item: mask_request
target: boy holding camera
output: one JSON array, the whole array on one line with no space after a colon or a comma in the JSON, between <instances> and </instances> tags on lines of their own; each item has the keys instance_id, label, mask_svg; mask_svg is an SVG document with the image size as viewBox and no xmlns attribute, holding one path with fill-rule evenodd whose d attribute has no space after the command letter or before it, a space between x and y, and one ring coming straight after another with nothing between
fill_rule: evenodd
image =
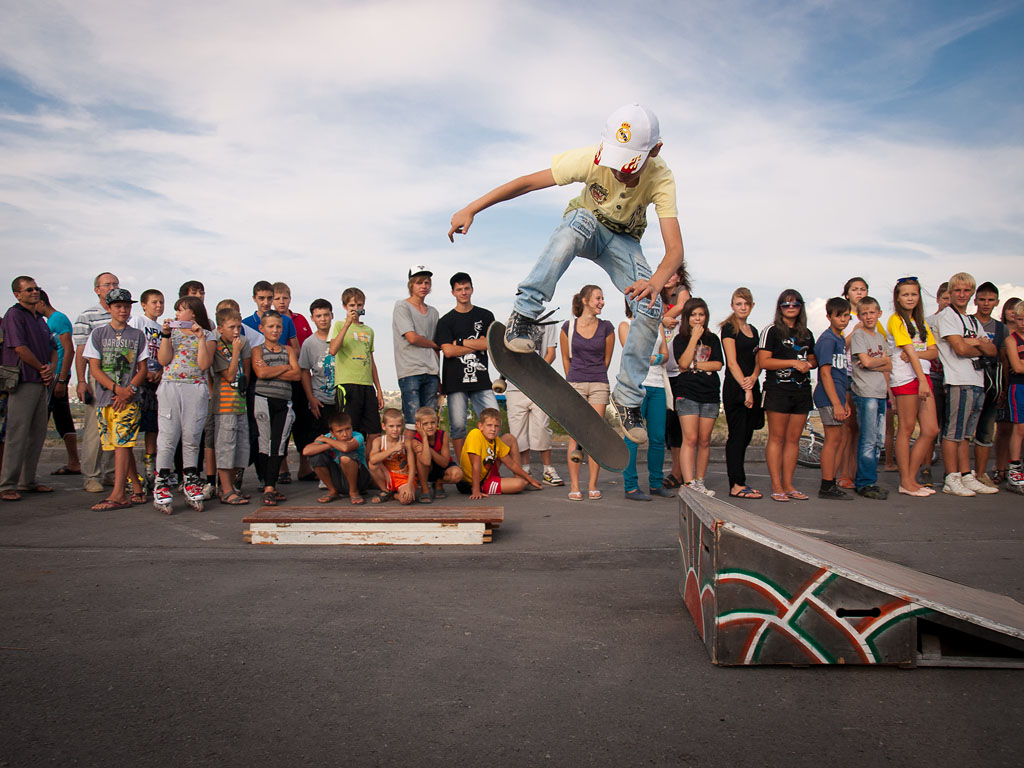
<instances>
[{"instance_id":1,"label":"boy holding camera","mask_svg":"<svg viewBox=\"0 0 1024 768\"><path fill-rule=\"evenodd\" d=\"M330 334L329 353L335 356L334 369L337 398L342 410L351 416L353 429L363 435L367 444L372 444L373 438L381 432L380 410L385 406L374 356L374 331L363 322L365 311L365 294L359 288L351 287L342 292L342 303L345 320L335 322Z\"/></svg>"},{"instance_id":2,"label":"boy holding camera","mask_svg":"<svg viewBox=\"0 0 1024 768\"><path fill-rule=\"evenodd\" d=\"M951 304L936 316L939 357L944 371L946 404L946 426L942 436L942 451L946 474L943 493L965 497L998 492L980 482L970 470L970 452L969 441L976 431L984 400L984 366L983 357L996 355L995 347L976 318L967 314L968 304L975 290L976 281L970 274L962 272L952 276L948 283Z\"/></svg>"}]
</instances>

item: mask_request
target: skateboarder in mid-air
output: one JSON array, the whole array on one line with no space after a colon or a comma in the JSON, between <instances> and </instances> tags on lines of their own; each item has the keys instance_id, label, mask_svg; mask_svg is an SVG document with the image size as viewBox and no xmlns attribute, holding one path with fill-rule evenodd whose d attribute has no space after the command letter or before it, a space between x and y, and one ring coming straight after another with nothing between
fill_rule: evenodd
<instances>
[{"instance_id":1,"label":"skateboarder in mid-air","mask_svg":"<svg viewBox=\"0 0 1024 768\"><path fill-rule=\"evenodd\" d=\"M641 383L648 374L650 356L657 337L662 308L659 293L670 275L683 263L683 246L677 216L674 176L659 155L662 146L658 118L647 108L633 103L616 110L608 119L599 145L570 150L554 157L550 168L509 181L484 195L453 215L448 236L454 243L454 233L467 234L476 214L493 205L539 189L579 182L586 184L581 194L570 202L562 219L530 274L519 284L514 308L507 325L505 345L515 352L533 352L539 335L538 319L545 303L551 299L559 279L576 256L592 260L608 273L616 287L624 293L635 318L623 349L621 367L611 401L621 420L627 437L638 444L648 440L640 408L645 394ZM666 254L653 274L643 255L639 242L647 226L646 209L651 202L656 207Z\"/></svg>"}]
</instances>

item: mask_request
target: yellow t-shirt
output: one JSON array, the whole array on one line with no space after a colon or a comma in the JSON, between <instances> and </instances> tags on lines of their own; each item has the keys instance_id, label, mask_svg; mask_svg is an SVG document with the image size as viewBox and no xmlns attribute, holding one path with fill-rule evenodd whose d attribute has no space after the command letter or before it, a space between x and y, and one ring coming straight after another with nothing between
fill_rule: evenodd
<instances>
[{"instance_id":1,"label":"yellow t-shirt","mask_svg":"<svg viewBox=\"0 0 1024 768\"><path fill-rule=\"evenodd\" d=\"M661 219L678 217L674 176L661 156L650 158L637 186L631 188L617 181L609 168L597 165L594 161L598 146L590 146L567 151L553 157L551 167L556 184L560 186L580 181L587 186L582 193L568 204L566 212L582 207L592 212L601 223L614 232L628 235L639 241L647 226L646 209L649 204L654 203L657 216Z\"/></svg>"},{"instance_id":2,"label":"yellow t-shirt","mask_svg":"<svg viewBox=\"0 0 1024 768\"><path fill-rule=\"evenodd\" d=\"M481 459L481 481L488 476L492 466L499 460L510 452L509 447L498 438L492 441L486 439L479 428L475 428L467 435L460 460L460 465L464 474L465 482L472 482L472 465L469 458L470 453L479 455Z\"/></svg>"},{"instance_id":3,"label":"yellow t-shirt","mask_svg":"<svg viewBox=\"0 0 1024 768\"><path fill-rule=\"evenodd\" d=\"M926 335L924 342L920 340L921 329L916 329L917 333L915 338L911 338L903 318L898 314L894 312L887 323L890 338L894 347L891 351L892 361L892 370L890 374L890 386L895 387L902 386L914 380L916 376L912 364L901 359L902 347L912 343L917 352L923 352L930 346L936 345L935 339L927 323L922 324ZM931 364L929 360L920 360L924 375L930 374Z\"/></svg>"}]
</instances>

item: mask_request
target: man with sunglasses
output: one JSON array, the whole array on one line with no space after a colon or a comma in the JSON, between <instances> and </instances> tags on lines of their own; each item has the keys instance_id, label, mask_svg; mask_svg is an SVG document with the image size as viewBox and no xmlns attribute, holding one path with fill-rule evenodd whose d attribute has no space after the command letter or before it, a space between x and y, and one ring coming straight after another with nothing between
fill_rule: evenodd
<instances>
[{"instance_id":1,"label":"man with sunglasses","mask_svg":"<svg viewBox=\"0 0 1024 768\"><path fill-rule=\"evenodd\" d=\"M937 315L938 340L937 344L945 378L946 414L946 426L942 436L942 452L946 475L943 492L950 495L965 496L996 493L997 489L980 482L970 468L970 441L975 435L984 400L984 376L981 358L996 355L995 347L975 317L967 314L968 304L975 290L976 281L969 273L959 273L952 276L948 282L951 304Z\"/></svg>"},{"instance_id":2,"label":"man with sunglasses","mask_svg":"<svg viewBox=\"0 0 1024 768\"><path fill-rule=\"evenodd\" d=\"M48 414L47 404L49 389L53 381L58 354L44 317L38 310L40 292L33 277L19 276L12 281L12 290L17 301L6 313L2 322L3 340L1 359L3 365L20 368L19 384L9 395L5 458L0 477L0 498L4 501L19 501L23 492L48 493L53 489L37 483L36 470L47 430Z\"/></svg>"}]
</instances>

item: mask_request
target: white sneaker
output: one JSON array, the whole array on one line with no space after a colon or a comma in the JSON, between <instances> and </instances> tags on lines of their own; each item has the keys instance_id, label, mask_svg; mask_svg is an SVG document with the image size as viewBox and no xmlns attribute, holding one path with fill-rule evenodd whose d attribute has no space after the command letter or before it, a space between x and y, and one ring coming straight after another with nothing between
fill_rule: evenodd
<instances>
[{"instance_id":1,"label":"white sneaker","mask_svg":"<svg viewBox=\"0 0 1024 768\"><path fill-rule=\"evenodd\" d=\"M973 471L962 475L962 482L965 487L973 491L977 494L993 494L998 492L998 488L992 487L985 484L978 480Z\"/></svg>"},{"instance_id":2,"label":"white sneaker","mask_svg":"<svg viewBox=\"0 0 1024 768\"><path fill-rule=\"evenodd\" d=\"M702 483L696 480L689 483L685 483L684 486L693 490L702 493L710 497L714 497L715 492L706 488Z\"/></svg>"},{"instance_id":3,"label":"white sneaker","mask_svg":"<svg viewBox=\"0 0 1024 768\"><path fill-rule=\"evenodd\" d=\"M943 493L953 495L964 497L977 496L976 492L965 486L960 473L951 473L946 476L944 485L942 489Z\"/></svg>"},{"instance_id":4,"label":"white sneaker","mask_svg":"<svg viewBox=\"0 0 1024 768\"><path fill-rule=\"evenodd\" d=\"M327 490L327 486L323 481L319 481L318 484L318 489L321 490Z\"/></svg>"},{"instance_id":5,"label":"white sneaker","mask_svg":"<svg viewBox=\"0 0 1024 768\"><path fill-rule=\"evenodd\" d=\"M208 482L203 485L203 493L202 495L204 500L210 500L214 497L215 493L215 486L211 483Z\"/></svg>"},{"instance_id":6,"label":"white sneaker","mask_svg":"<svg viewBox=\"0 0 1024 768\"><path fill-rule=\"evenodd\" d=\"M553 466L548 466L544 468L542 480L546 484L552 486L563 486L564 482Z\"/></svg>"}]
</instances>

